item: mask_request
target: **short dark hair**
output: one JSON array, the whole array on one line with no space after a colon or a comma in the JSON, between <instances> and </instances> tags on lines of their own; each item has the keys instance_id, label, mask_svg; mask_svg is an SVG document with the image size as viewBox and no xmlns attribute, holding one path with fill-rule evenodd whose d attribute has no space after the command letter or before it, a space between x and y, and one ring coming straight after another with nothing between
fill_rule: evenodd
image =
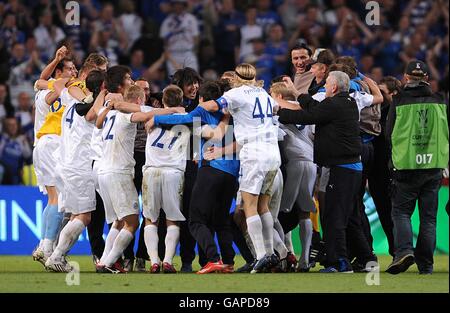
<instances>
[{"instance_id":1,"label":"short dark hair","mask_svg":"<svg viewBox=\"0 0 450 313\"><path fill-rule=\"evenodd\" d=\"M400 92L402 88L402 84L401 81L396 78L392 76L384 76L380 81L379 85L384 84L385 84L390 93L394 93L394 91Z\"/></svg>"},{"instance_id":2,"label":"short dark hair","mask_svg":"<svg viewBox=\"0 0 450 313\"><path fill-rule=\"evenodd\" d=\"M118 92L119 87L122 85L125 78L126 74L131 74L131 71L129 67L121 65L117 65L112 67L107 70L105 82L106 88L109 92L115 93Z\"/></svg>"},{"instance_id":3,"label":"short dark hair","mask_svg":"<svg viewBox=\"0 0 450 313\"><path fill-rule=\"evenodd\" d=\"M291 50L291 54L293 50L299 50L303 49L307 50L308 55L311 57L312 55L313 54L311 49L306 43L302 42L299 42L295 44Z\"/></svg>"},{"instance_id":4,"label":"short dark hair","mask_svg":"<svg viewBox=\"0 0 450 313\"><path fill-rule=\"evenodd\" d=\"M219 86L221 90L222 94L231 89L232 89L231 83L229 79L225 79L221 78L222 79L218 79L216 82Z\"/></svg>"},{"instance_id":5,"label":"short dark hair","mask_svg":"<svg viewBox=\"0 0 450 313\"><path fill-rule=\"evenodd\" d=\"M93 97L94 99L97 97L101 90L102 85L104 82L106 78L106 74L102 71L98 70L92 70L88 75L86 79L86 87L93 93Z\"/></svg>"},{"instance_id":6,"label":"short dark hair","mask_svg":"<svg viewBox=\"0 0 450 313\"><path fill-rule=\"evenodd\" d=\"M350 72L346 74L348 74L351 80L357 76L357 64L354 58L350 56L341 56L337 58L336 57L335 63L338 64L342 64L346 65L350 68Z\"/></svg>"},{"instance_id":7,"label":"short dark hair","mask_svg":"<svg viewBox=\"0 0 450 313\"><path fill-rule=\"evenodd\" d=\"M72 58L66 57L60 61L56 66L52 74L53 77L56 73L56 70L58 70L62 72L66 62L74 62L74 60Z\"/></svg>"},{"instance_id":8,"label":"short dark hair","mask_svg":"<svg viewBox=\"0 0 450 313\"><path fill-rule=\"evenodd\" d=\"M163 91L163 96L162 98L163 104L169 107L177 107L182 106L183 102L183 92L181 88L176 85L168 85Z\"/></svg>"},{"instance_id":9,"label":"short dark hair","mask_svg":"<svg viewBox=\"0 0 450 313\"><path fill-rule=\"evenodd\" d=\"M328 68L327 75L328 77L328 73L334 71L340 71L346 73L349 77L351 80L351 74L355 73L354 72L354 70L350 68L347 64L337 63L335 63L329 66L331 67Z\"/></svg>"},{"instance_id":10,"label":"short dark hair","mask_svg":"<svg viewBox=\"0 0 450 313\"><path fill-rule=\"evenodd\" d=\"M276 77L271 80L271 85L275 83L282 82L283 82L285 77L290 77L287 75L280 75Z\"/></svg>"},{"instance_id":11,"label":"short dark hair","mask_svg":"<svg viewBox=\"0 0 450 313\"><path fill-rule=\"evenodd\" d=\"M203 101L215 100L221 97L223 93L221 88L220 85L216 82L207 82L201 85L199 89L199 97L203 97Z\"/></svg>"},{"instance_id":12,"label":"short dark hair","mask_svg":"<svg viewBox=\"0 0 450 313\"><path fill-rule=\"evenodd\" d=\"M197 83L201 83L202 79L198 73L193 68L187 67L186 68L180 69L175 72L172 78L172 84L176 85L182 88L185 86L193 84L197 82Z\"/></svg>"}]
</instances>

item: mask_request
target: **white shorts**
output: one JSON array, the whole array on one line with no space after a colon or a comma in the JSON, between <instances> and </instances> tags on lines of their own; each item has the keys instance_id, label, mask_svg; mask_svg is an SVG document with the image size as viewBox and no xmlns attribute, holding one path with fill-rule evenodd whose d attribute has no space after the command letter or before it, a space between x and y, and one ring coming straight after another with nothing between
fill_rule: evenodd
<instances>
[{"instance_id":1,"label":"white shorts","mask_svg":"<svg viewBox=\"0 0 450 313\"><path fill-rule=\"evenodd\" d=\"M117 220L121 220L125 217L131 215L139 215L139 210L138 195L133 180L133 176L130 174L108 173L98 174L98 178L100 194L104 203L105 211L105 218L108 224L112 223Z\"/></svg>"},{"instance_id":2,"label":"white shorts","mask_svg":"<svg viewBox=\"0 0 450 313\"><path fill-rule=\"evenodd\" d=\"M55 168L57 161L54 156L54 151L59 147L60 143L60 136L54 135L46 135L41 137L33 151L33 162L35 170L37 181L38 186L42 187L47 186L56 186L57 182L55 175Z\"/></svg>"},{"instance_id":3,"label":"white shorts","mask_svg":"<svg viewBox=\"0 0 450 313\"><path fill-rule=\"evenodd\" d=\"M240 191L244 191L256 195L262 194L272 196L273 192L272 187L274 179L281 164L281 161L279 149L277 145L260 143L256 144L245 144L240 151L239 156L241 164L241 168Z\"/></svg>"},{"instance_id":4,"label":"white shorts","mask_svg":"<svg viewBox=\"0 0 450 313\"><path fill-rule=\"evenodd\" d=\"M99 189L98 174L99 162L98 160L94 160L93 165L92 173L94 181L94 185L96 190L100 195Z\"/></svg>"},{"instance_id":5,"label":"white shorts","mask_svg":"<svg viewBox=\"0 0 450 313\"><path fill-rule=\"evenodd\" d=\"M292 209L295 203L302 212L316 212L316 209L313 197L314 188L317 172L317 167L313 162L294 160L288 162L286 165L286 171L287 175L281 203L281 211L286 212L290 212Z\"/></svg>"},{"instance_id":6,"label":"white shorts","mask_svg":"<svg viewBox=\"0 0 450 313\"><path fill-rule=\"evenodd\" d=\"M94 211L96 207L96 202L94 180L92 175L92 171L85 171L59 167L58 171L63 183L63 192L61 197L62 203L58 206L60 206L61 211L77 215Z\"/></svg>"},{"instance_id":7,"label":"white shorts","mask_svg":"<svg viewBox=\"0 0 450 313\"><path fill-rule=\"evenodd\" d=\"M160 209L164 210L167 220L174 221L184 221L186 220L181 211L182 205L184 181L184 172L175 169L163 168L148 167L143 170L142 194L143 206L143 214L145 218L149 219L154 223L158 220L160 213Z\"/></svg>"}]
</instances>

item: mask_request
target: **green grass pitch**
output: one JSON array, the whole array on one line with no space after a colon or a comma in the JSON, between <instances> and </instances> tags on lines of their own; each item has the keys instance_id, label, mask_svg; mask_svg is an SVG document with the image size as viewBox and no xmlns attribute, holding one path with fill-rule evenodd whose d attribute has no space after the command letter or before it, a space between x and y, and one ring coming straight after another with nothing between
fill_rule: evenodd
<instances>
[{"instance_id":1,"label":"green grass pitch","mask_svg":"<svg viewBox=\"0 0 450 313\"><path fill-rule=\"evenodd\" d=\"M66 274L45 272L42 265L32 260L31 256L0 256L0 292L102 292L129 292L190 293L200 292L205 293L216 292L220 293L237 292L245 293L257 292L268 293L272 292L285 293L325 292L330 293L347 292L352 293L359 292L368 293L389 292L426 293L430 292L449 293L449 256L445 255L435 256L435 271L433 275L419 275L415 264L405 273L398 275L391 275L383 272L392 259L388 256L383 256L379 258L381 269L379 280L379 285L366 285L366 274L318 274L318 266L308 273L258 274L210 274L206 275L188 274L162 274L132 273L119 275L105 274L96 274L93 269L91 258L87 256L71 256L68 260L78 262L80 266L80 284L70 286L66 285ZM241 257L236 257L236 266L242 265L243 261ZM175 257L175 264L181 264L179 257ZM198 263L194 260L194 269L198 271Z\"/></svg>"}]
</instances>

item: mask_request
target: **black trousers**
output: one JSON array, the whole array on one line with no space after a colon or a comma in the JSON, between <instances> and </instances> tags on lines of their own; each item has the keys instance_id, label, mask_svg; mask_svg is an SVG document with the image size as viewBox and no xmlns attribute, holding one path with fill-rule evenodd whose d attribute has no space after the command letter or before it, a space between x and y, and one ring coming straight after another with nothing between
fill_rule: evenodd
<instances>
[{"instance_id":1,"label":"black trousers","mask_svg":"<svg viewBox=\"0 0 450 313\"><path fill-rule=\"evenodd\" d=\"M359 214L361 219L360 223L362 227L365 236L366 236L369 246L372 247L373 245L373 238L371 232L370 223L367 216L365 212L364 197L366 189L367 181L371 170L373 166L374 158L374 150L372 142L362 143L361 159L363 166L362 178L359 193L358 202L357 204L360 211Z\"/></svg>"},{"instance_id":2,"label":"black trousers","mask_svg":"<svg viewBox=\"0 0 450 313\"><path fill-rule=\"evenodd\" d=\"M99 258L102 256L105 246L105 242L103 238L103 233L105 222L105 211L103 202L101 196L96 191L96 210L91 213L91 221L88 225L87 228L89 240L90 245L92 254Z\"/></svg>"},{"instance_id":3,"label":"black trousers","mask_svg":"<svg viewBox=\"0 0 450 313\"><path fill-rule=\"evenodd\" d=\"M384 137L378 137L373 140L374 152L374 160L373 165L368 177L369 190L372 197L383 229L389 244L389 254L393 256L394 254L394 244L393 223L391 213L392 209L391 194L391 189L392 179L388 165L389 160L388 147Z\"/></svg>"},{"instance_id":4,"label":"black trousers","mask_svg":"<svg viewBox=\"0 0 450 313\"><path fill-rule=\"evenodd\" d=\"M186 221L180 223L180 255L182 263L191 264L195 258L195 251L196 241L192 235L188 224L190 213L190 205L193 188L197 177L198 166L195 162L191 161L187 161L185 173L185 178L183 192L183 214L186 219ZM199 263L202 268L207 263L206 259L205 254L202 249L198 246L199 259Z\"/></svg>"},{"instance_id":5,"label":"black trousers","mask_svg":"<svg viewBox=\"0 0 450 313\"><path fill-rule=\"evenodd\" d=\"M359 195L358 191L361 184L362 172L336 166L330 167L330 177L326 191L326 200L324 216L325 223L323 228L325 245L326 259L325 266L338 266L340 258L348 262L347 247L347 240L354 248L355 253L362 259L365 258L369 259L372 252L361 226L361 217L359 214L360 210L356 204Z\"/></svg>"},{"instance_id":6,"label":"black trousers","mask_svg":"<svg viewBox=\"0 0 450 313\"><path fill-rule=\"evenodd\" d=\"M416 263L418 267L419 271L433 271L433 256L436 245L436 222L438 206L438 195L442 177L442 169L427 169L425 170L407 170L394 172L393 179L392 216L394 227L395 259L397 260L410 253L414 253ZM413 232L411 222L411 217L415 210L417 201L418 207L420 223L419 231L415 247L413 245Z\"/></svg>"},{"instance_id":7,"label":"black trousers","mask_svg":"<svg viewBox=\"0 0 450 313\"><path fill-rule=\"evenodd\" d=\"M189 227L192 235L205 253L208 262L217 262L220 258L214 238L216 232L223 261L226 264L234 264L234 259L235 253L232 245L233 239L233 234L231 230L231 222L229 216L229 211L231 206L232 200L235 196L237 189L236 177L232 175L208 166L203 166L198 171L196 182L193 188L190 206Z\"/></svg>"}]
</instances>

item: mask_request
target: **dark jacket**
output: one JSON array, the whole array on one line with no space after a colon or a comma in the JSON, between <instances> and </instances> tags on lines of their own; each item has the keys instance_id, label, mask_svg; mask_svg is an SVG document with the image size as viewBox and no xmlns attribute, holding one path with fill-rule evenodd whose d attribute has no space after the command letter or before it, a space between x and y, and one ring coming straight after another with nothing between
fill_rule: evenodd
<instances>
[{"instance_id":1,"label":"dark jacket","mask_svg":"<svg viewBox=\"0 0 450 313\"><path fill-rule=\"evenodd\" d=\"M298 101L303 109L298 111L282 109L278 113L280 122L284 124L316 124L314 146L314 162L321 166L330 166L360 162L361 144L359 125L359 115L356 102L350 96L348 92L342 92L332 97L324 99L322 102L315 101L310 95L303 94L298 97Z\"/></svg>"}]
</instances>

